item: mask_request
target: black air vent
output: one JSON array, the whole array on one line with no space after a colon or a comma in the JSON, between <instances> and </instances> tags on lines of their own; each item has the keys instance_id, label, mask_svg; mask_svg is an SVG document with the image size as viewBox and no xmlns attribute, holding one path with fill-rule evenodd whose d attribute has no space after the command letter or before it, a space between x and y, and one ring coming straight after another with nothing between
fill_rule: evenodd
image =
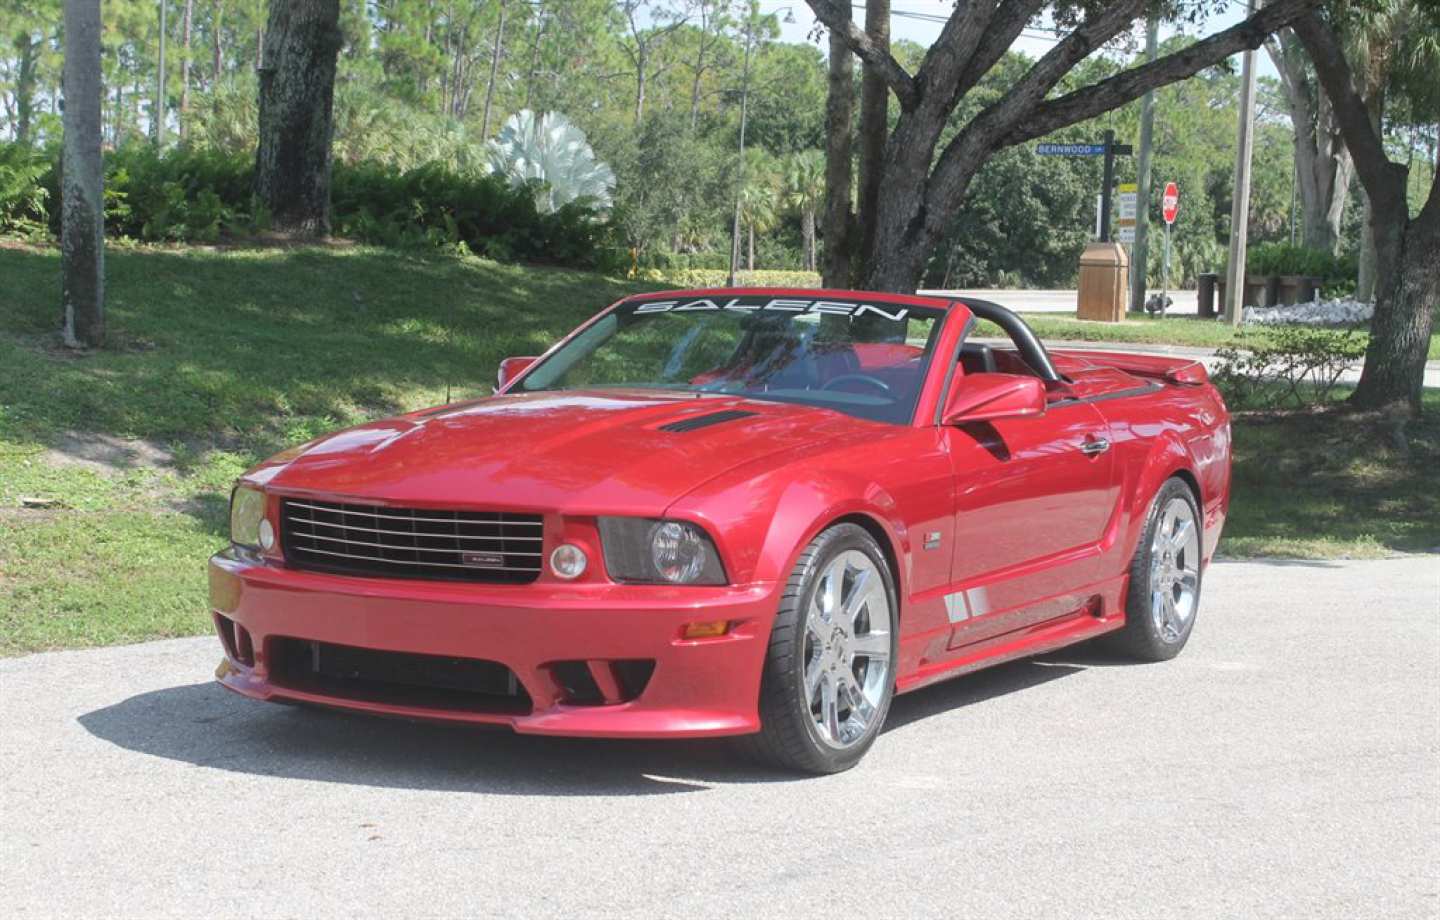
<instances>
[{"instance_id":1,"label":"black air vent","mask_svg":"<svg viewBox=\"0 0 1440 920\"><path fill-rule=\"evenodd\" d=\"M659 430L670 432L681 433L756 415L758 413L741 410L725 410L712 413L690 417L660 426Z\"/></svg>"}]
</instances>

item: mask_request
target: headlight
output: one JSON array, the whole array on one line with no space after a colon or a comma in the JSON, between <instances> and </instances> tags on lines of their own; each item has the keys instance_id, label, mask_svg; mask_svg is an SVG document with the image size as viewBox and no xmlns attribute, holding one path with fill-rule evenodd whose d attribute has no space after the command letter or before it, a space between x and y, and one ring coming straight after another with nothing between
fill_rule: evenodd
<instances>
[{"instance_id":1,"label":"headlight","mask_svg":"<svg viewBox=\"0 0 1440 920\"><path fill-rule=\"evenodd\" d=\"M238 545L254 548L261 548L261 526L265 513L265 497L261 491L247 486L237 486L232 493L230 512L230 533L231 541Z\"/></svg>"},{"instance_id":2,"label":"headlight","mask_svg":"<svg viewBox=\"0 0 1440 920\"><path fill-rule=\"evenodd\" d=\"M726 583L726 577L714 544L702 529L688 522L639 518L601 517L599 521L606 566L611 577L617 581L632 582L717 585Z\"/></svg>"}]
</instances>

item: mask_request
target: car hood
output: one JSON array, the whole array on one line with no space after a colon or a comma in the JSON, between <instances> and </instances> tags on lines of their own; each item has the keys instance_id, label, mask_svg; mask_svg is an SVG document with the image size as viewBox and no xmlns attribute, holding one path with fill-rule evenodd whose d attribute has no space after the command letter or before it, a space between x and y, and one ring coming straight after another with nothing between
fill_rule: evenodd
<instances>
[{"instance_id":1,"label":"car hood","mask_svg":"<svg viewBox=\"0 0 1440 920\"><path fill-rule=\"evenodd\" d=\"M246 474L248 479L280 493L442 507L448 505L521 510L561 509L578 514L614 511L636 514L659 514L679 496L734 467L803 445L815 445L856 432L857 427L889 427L817 408L723 396L631 390L547 392L500 396L413 413L344 430L283 453Z\"/></svg>"}]
</instances>

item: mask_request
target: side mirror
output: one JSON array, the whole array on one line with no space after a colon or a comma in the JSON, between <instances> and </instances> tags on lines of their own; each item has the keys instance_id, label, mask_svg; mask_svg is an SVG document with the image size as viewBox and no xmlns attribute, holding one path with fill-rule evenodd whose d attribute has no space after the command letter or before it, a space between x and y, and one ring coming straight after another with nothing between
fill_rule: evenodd
<instances>
[{"instance_id":1,"label":"side mirror","mask_svg":"<svg viewBox=\"0 0 1440 920\"><path fill-rule=\"evenodd\" d=\"M1046 394L1043 382L1037 377L1000 373L976 373L957 377L953 384L950 398L942 417L942 424L954 425L1012 417L1038 416L1046 411Z\"/></svg>"},{"instance_id":2,"label":"side mirror","mask_svg":"<svg viewBox=\"0 0 1440 920\"><path fill-rule=\"evenodd\" d=\"M537 359L536 355L526 357L510 357L503 359L500 363L497 375L497 381L496 392L501 392L513 381L532 365Z\"/></svg>"}]
</instances>

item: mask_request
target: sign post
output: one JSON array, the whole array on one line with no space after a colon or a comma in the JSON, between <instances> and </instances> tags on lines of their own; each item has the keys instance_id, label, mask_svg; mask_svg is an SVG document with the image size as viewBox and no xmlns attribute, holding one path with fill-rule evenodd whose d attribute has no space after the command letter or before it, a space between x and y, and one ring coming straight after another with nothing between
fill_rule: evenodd
<instances>
[{"instance_id":1,"label":"sign post","mask_svg":"<svg viewBox=\"0 0 1440 920\"><path fill-rule=\"evenodd\" d=\"M1162 284L1161 317L1165 316L1165 306L1168 299L1168 277L1170 258L1170 242L1171 228L1178 215L1179 199L1178 185L1172 181L1166 184L1162 198L1162 215L1165 221L1166 230L1162 266Z\"/></svg>"},{"instance_id":2,"label":"sign post","mask_svg":"<svg viewBox=\"0 0 1440 920\"><path fill-rule=\"evenodd\" d=\"M1116 156L1127 156L1133 154L1133 145L1116 144L1114 130L1107 130L1104 134L1104 141L1100 144L1075 144L1043 143L1036 146L1036 153L1040 155L1067 156L1073 157L1086 156L1104 156L1104 176L1101 195L1099 229L1100 242L1111 242L1110 219L1112 189L1114 182L1114 160Z\"/></svg>"}]
</instances>

